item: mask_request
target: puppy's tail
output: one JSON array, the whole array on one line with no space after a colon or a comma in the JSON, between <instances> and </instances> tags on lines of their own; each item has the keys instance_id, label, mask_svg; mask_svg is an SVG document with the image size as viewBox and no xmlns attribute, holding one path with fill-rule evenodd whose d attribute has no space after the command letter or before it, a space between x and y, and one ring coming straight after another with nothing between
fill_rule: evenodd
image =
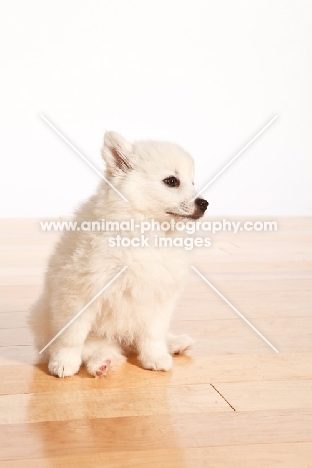
<instances>
[{"instance_id":1,"label":"puppy's tail","mask_svg":"<svg viewBox=\"0 0 312 468\"><path fill-rule=\"evenodd\" d=\"M46 351L39 355L39 351L47 344L49 337L48 326L49 328L49 303L46 296L46 294L44 291L39 298L31 307L27 322L32 332L34 340L35 347L38 352L38 362L47 362L48 356L47 351Z\"/></svg>"}]
</instances>

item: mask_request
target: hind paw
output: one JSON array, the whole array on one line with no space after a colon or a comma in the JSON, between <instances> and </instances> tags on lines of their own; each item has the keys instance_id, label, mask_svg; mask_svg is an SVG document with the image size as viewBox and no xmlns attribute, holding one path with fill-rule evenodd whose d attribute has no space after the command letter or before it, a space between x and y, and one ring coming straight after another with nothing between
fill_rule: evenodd
<instances>
[{"instance_id":1,"label":"hind paw","mask_svg":"<svg viewBox=\"0 0 312 468\"><path fill-rule=\"evenodd\" d=\"M190 336L186 334L181 334L183 335L174 336L170 337L168 345L169 350L170 354L181 354L188 350L195 342Z\"/></svg>"},{"instance_id":2,"label":"hind paw","mask_svg":"<svg viewBox=\"0 0 312 468\"><path fill-rule=\"evenodd\" d=\"M95 376L98 377L106 376L108 373L110 369L111 365L111 360L109 359L107 359L104 364L97 368L99 369L95 370ZM89 372L91 373L89 369L88 367Z\"/></svg>"},{"instance_id":3,"label":"hind paw","mask_svg":"<svg viewBox=\"0 0 312 468\"><path fill-rule=\"evenodd\" d=\"M114 355L104 356L99 353L98 357L96 355L88 359L89 360L85 363L88 371L92 376L97 377L107 376L109 372L113 370L120 365L126 361L125 356L121 355Z\"/></svg>"}]
</instances>

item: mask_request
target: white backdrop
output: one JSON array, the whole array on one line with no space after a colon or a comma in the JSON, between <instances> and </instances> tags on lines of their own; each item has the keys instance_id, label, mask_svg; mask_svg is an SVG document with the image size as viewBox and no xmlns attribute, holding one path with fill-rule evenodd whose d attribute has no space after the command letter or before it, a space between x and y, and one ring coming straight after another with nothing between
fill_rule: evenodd
<instances>
[{"instance_id":1,"label":"white backdrop","mask_svg":"<svg viewBox=\"0 0 312 468\"><path fill-rule=\"evenodd\" d=\"M312 2L305 0L218 1L190 0L122 0L86 1L78 0L45 2L30 0L26 2L13 0L2 4L0 19L1 68L0 127L1 172L0 179L0 217L17 216L54 216L67 214L94 190L99 178L39 117L40 112L51 120L98 168L102 168L99 150L105 128L117 131L129 139L152 138L172 140L182 145L193 154L197 167L196 185L198 189L220 170L276 113L279 117L203 195L210 201L210 215L312 215L311 183L312 113L311 33Z\"/></svg>"}]
</instances>

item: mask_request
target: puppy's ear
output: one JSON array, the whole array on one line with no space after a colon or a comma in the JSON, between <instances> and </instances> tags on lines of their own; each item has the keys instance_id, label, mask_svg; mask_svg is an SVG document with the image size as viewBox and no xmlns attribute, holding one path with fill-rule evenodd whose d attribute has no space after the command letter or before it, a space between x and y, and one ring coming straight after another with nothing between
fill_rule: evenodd
<instances>
[{"instance_id":1,"label":"puppy's ear","mask_svg":"<svg viewBox=\"0 0 312 468\"><path fill-rule=\"evenodd\" d=\"M118 133L109 131L105 133L103 145L102 150L102 156L107 165L109 171L114 174L122 172L126 172L132 169L131 163L130 162L132 150L132 145L120 135Z\"/></svg>"}]
</instances>

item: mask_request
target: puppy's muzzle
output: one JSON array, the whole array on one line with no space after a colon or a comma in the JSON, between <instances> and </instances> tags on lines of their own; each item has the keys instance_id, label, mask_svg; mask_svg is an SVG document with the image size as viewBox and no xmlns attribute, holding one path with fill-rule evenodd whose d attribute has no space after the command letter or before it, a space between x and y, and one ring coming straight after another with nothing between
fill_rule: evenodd
<instances>
[{"instance_id":1,"label":"puppy's muzzle","mask_svg":"<svg viewBox=\"0 0 312 468\"><path fill-rule=\"evenodd\" d=\"M203 213L205 212L209 204L205 199L200 198L196 198L195 200L195 204L198 209Z\"/></svg>"}]
</instances>

